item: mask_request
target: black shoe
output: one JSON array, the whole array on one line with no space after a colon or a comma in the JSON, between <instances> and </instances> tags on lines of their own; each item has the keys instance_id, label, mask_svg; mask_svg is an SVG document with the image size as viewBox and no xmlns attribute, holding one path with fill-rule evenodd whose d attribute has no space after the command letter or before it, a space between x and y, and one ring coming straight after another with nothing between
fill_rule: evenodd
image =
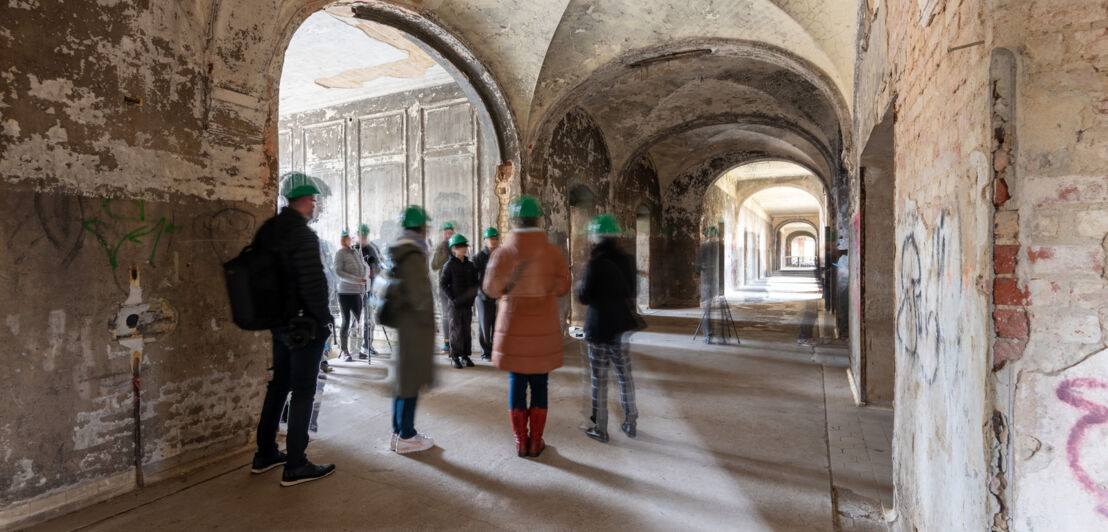
<instances>
[{"instance_id":1,"label":"black shoe","mask_svg":"<svg viewBox=\"0 0 1108 532\"><path fill-rule=\"evenodd\" d=\"M636 427L636 419L628 419L621 425L621 429L629 438L635 438L637 434Z\"/></svg>"},{"instance_id":2,"label":"black shoe","mask_svg":"<svg viewBox=\"0 0 1108 532\"><path fill-rule=\"evenodd\" d=\"M325 372L321 371L320 372L318 375L318 379L325 380L329 379L328 378Z\"/></svg>"},{"instance_id":3,"label":"black shoe","mask_svg":"<svg viewBox=\"0 0 1108 532\"><path fill-rule=\"evenodd\" d=\"M333 370L330 366L328 361L326 360L322 360L320 366L320 370L325 373L329 373L333 371Z\"/></svg>"},{"instance_id":4,"label":"black shoe","mask_svg":"<svg viewBox=\"0 0 1108 532\"><path fill-rule=\"evenodd\" d=\"M378 353L375 349L371 348L368 349L368 354L372 356L373 355L377 355Z\"/></svg>"},{"instance_id":5,"label":"black shoe","mask_svg":"<svg viewBox=\"0 0 1108 532\"><path fill-rule=\"evenodd\" d=\"M279 466L284 465L287 461L287 454L283 452L278 451L276 455L269 457L264 457L256 453L254 456L251 471L252 474L259 474L267 472Z\"/></svg>"},{"instance_id":6,"label":"black shoe","mask_svg":"<svg viewBox=\"0 0 1108 532\"><path fill-rule=\"evenodd\" d=\"M475 363L473 362L469 356L463 356L462 359L466 367L474 367Z\"/></svg>"},{"instance_id":7,"label":"black shoe","mask_svg":"<svg viewBox=\"0 0 1108 532\"><path fill-rule=\"evenodd\" d=\"M335 464L326 464L316 465L306 460L303 465L291 468L286 465L283 474L281 482L281 486L287 487L319 479L331 475L335 470Z\"/></svg>"},{"instance_id":8,"label":"black shoe","mask_svg":"<svg viewBox=\"0 0 1108 532\"><path fill-rule=\"evenodd\" d=\"M586 435L591 438L598 441L605 443L609 441L609 437L607 433L598 429L598 428L594 426L586 431Z\"/></svg>"},{"instance_id":9,"label":"black shoe","mask_svg":"<svg viewBox=\"0 0 1108 532\"><path fill-rule=\"evenodd\" d=\"M452 364L455 369L461 369L464 367L458 357L451 357Z\"/></svg>"},{"instance_id":10,"label":"black shoe","mask_svg":"<svg viewBox=\"0 0 1108 532\"><path fill-rule=\"evenodd\" d=\"M484 361L491 361L492 357L490 354L482 354L480 358Z\"/></svg>"},{"instance_id":11,"label":"black shoe","mask_svg":"<svg viewBox=\"0 0 1108 532\"><path fill-rule=\"evenodd\" d=\"M369 359L369 354L363 351L358 354L357 359L361 361L368 361Z\"/></svg>"}]
</instances>

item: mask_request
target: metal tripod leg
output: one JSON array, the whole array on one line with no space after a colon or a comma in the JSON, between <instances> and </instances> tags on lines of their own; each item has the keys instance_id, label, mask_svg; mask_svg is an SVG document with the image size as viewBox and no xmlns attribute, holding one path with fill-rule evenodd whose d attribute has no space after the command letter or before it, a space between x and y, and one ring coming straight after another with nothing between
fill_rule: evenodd
<instances>
[{"instance_id":1,"label":"metal tripod leg","mask_svg":"<svg viewBox=\"0 0 1108 532\"><path fill-rule=\"evenodd\" d=\"M736 341L736 345L741 345L741 341L738 334L736 325L733 319L733 316L731 312L729 303L725 301L720 302L722 309L723 327L725 334L729 333L733 335Z\"/></svg>"},{"instance_id":2,"label":"metal tripod leg","mask_svg":"<svg viewBox=\"0 0 1108 532\"><path fill-rule=\"evenodd\" d=\"M712 300L709 300L701 319L695 332L691 339L695 341L697 337L701 330L701 328L705 326L707 320L711 320L711 312ZM710 323L708 323L707 329L710 331ZM710 334L709 339L710 341Z\"/></svg>"}]
</instances>

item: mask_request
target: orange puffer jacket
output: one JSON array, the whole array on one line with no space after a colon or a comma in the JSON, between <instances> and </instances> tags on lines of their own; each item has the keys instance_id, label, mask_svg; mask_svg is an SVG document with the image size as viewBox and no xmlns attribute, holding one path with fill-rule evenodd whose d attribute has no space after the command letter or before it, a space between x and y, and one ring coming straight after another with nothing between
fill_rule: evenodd
<instances>
[{"instance_id":1,"label":"orange puffer jacket","mask_svg":"<svg viewBox=\"0 0 1108 532\"><path fill-rule=\"evenodd\" d=\"M562 335L559 318L557 297L567 294L571 285L570 272L561 250L548 241L545 233L539 230L516 230L507 235L503 244L490 257L483 283L483 291L491 298L499 298L493 345L493 364L502 370L526 374L540 374L549 372L563 365Z\"/></svg>"}]
</instances>

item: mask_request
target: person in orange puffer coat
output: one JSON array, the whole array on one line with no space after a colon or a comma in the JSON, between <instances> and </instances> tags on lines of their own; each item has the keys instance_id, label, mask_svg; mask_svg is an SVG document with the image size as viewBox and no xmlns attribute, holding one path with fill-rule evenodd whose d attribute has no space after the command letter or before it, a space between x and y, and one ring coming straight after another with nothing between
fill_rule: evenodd
<instances>
[{"instance_id":1,"label":"person in orange puffer coat","mask_svg":"<svg viewBox=\"0 0 1108 532\"><path fill-rule=\"evenodd\" d=\"M504 242L490 257L483 283L483 291L489 298L499 298L493 345L493 365L509 372L509 389L510 415L518 456L539 457L545 446L543 437L548 405L548 373L563 365L562 335L559 320L557 298L567 294L572 284L566 260L560 249L549 242L545 233L538 227L543 211L535 198L525 194L511 203L510 216L514 228L507 236ZM528 387L531 391L530 406L527 402Z\"/></svg>"}]
</instances>

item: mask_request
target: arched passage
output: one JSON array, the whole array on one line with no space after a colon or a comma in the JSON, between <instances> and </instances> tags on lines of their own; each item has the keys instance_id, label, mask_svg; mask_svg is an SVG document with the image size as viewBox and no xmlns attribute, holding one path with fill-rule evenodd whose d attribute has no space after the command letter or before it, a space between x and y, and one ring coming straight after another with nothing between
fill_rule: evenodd
<instances>
[{"instance_id":1,"label":"arched passage","mask_svg":"<svg viewBox=\"0 0 1108 532\"><path fill-rule=\"evenodd\" d=\"M282 63L278 116L278 163L280 172L301 171L323 182L330 191L320 199L312 225L320 237L324 265L333 287L338 282L333 263L342 231L355 235L362 224L368 228L369 243L385 261L384 251L400 232L395 218L406 204L424 205L436 224L451 221L458 232L477 242L482 228L501 225L501 210L511 191L498 178L497 167L517 149L511 127L499 116L491 87L469 77L480 65L466 63L463 50L423 20L389 8L367 9L331 6L309 15L290 38ZM337 292L332 294L333 310L338 308Z\"/></svg>"}]
</instances>

